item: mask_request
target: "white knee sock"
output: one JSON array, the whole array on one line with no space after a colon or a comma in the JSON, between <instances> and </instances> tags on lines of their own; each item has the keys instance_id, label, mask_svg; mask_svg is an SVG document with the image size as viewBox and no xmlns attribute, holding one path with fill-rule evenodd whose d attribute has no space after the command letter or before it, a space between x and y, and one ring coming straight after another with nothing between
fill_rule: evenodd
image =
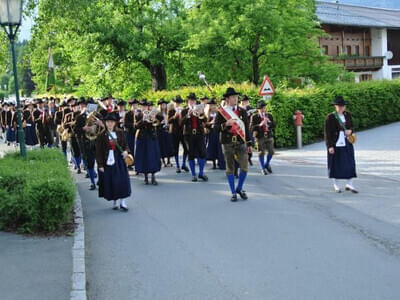
<instances>
[{"instance_id":1,"label":"white knee sock","mask_svg":"<svg viewBox=\"0 0 400 300\"><path fill-rule=\"evenodd\" d=\"M333 185L335 190L339 190L340 189L338 185L337 179L333 178L332 179Z\"/></svg>"},{"instance_id":2,"label":"white knee sock","mask_svg":"<svg viewBox=\"0 0 400 300\"><path fill-rule=\"evenodd\" d=\"M354 188L353 185L353 180L352 179L348 179L347 182L346 186L347 185L349 187Z\"/></svg>"},{"instance_id":3,"label":"white knee sock","mask_svg":"<svg viewBox=\"0 0 400 300\"><path fill-rule=\"evenodd\" d=\"M117 200L113 200L113 206L116 207L117 205Z\"/></svg>"},{"instance_id":4,"label":"white knee sock","mask_svg":"<svg viewBox=\"0 0 400 300\"><path fill-rule=\"evenodd\" d=\"M126 202L125 204L125 199L121 199L120 201L120 205L123 207L127 207Z\"/></svg>"}]
</instances>

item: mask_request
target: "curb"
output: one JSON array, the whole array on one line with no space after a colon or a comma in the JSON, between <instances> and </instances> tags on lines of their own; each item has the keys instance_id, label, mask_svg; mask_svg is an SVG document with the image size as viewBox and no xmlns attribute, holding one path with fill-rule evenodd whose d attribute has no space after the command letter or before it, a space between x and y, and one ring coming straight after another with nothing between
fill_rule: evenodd
<instances>
[{"instance_id":1,"label":"curb","mask_svg":"<svg viewBox=\"0 0 400 300\"><path fill-rule=\"evenodd\" d=\"M85 257L85 231L83 215L81 200L78 189L76 195L74 210L75 214L74 221L77 226L75 232L72 250L73 267L72 272L72 286L70 296L71 300L87 300L86 285L86 280Z\"/></svg>"}]
</instances>

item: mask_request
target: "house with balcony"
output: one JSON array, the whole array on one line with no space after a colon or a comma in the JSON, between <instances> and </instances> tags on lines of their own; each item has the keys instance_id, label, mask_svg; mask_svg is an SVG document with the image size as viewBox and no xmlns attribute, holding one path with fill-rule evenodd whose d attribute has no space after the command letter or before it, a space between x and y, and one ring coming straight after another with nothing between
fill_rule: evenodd
<instances>
[{"instance_id":1,"label":"house with balcony","mask_svg":"<svg viewBox=\"0 0 400 300\"><path fill-rule=\"evenodd\" d=\"M391 3L390 8L382 8L382 1L370 0L362 0L363 4L353 4L361 2L356 0L340 0L338 1L316 1L316 14L324 31L327 33L327 36L321 37L319 41L322 51L329 56L334 63L344 65L346 69L356 73L356 82L368 80L392 79L400 77L400 3Z\"/></svg>"}]
</instances>

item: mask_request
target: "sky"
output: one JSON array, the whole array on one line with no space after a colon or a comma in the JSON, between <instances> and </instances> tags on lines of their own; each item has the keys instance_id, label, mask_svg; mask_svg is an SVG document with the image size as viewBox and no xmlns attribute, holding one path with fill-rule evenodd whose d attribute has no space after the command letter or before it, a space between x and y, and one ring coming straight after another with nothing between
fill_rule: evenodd
<instances>
[{"instance_id":1,"label":"sky","mask_svg":"<svg viewBox=\"0 0 400 300\"><path fill-rule=\"evenodd\" d=\"M24 17L22 21L22 22L20 30L19 40L21 41L25 40L29 40L31 35L30 36L30 31L33 24L33 20L30 18L28 18Z\"/></svg>"},{"instance_id":2,"label":"sky","mask_svg":"<svg viewBox=\"0 0 400 300\"><path fill-rule=\"evenodd\" d=\"M348 4L352 4L364 6L374 7L383 8L400 9L400 0L339 0L339 3ZM336 1L330 0L334 3Z\"/></svg>"}]
</instances>

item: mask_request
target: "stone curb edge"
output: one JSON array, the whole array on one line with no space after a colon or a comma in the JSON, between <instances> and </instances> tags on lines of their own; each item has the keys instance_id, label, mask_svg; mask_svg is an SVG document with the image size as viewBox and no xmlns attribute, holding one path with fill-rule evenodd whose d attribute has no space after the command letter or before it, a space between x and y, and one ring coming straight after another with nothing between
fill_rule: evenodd
<instances>
[{"instance_id":1,"label":"stone curb edge","mask_svg":"<svg viewBox=\"0 0 400 300\"><path fill-rule=\"evenodd\" d=\"M75 214L74 219L76 226L73 243L72 252L73 267L72 270L72 284L70 296L70 300L87 300L86 285L86 279L85 256L85 231L81 198L77 189L76 195L74 209Z\"/></svg>"}]
</instances>

